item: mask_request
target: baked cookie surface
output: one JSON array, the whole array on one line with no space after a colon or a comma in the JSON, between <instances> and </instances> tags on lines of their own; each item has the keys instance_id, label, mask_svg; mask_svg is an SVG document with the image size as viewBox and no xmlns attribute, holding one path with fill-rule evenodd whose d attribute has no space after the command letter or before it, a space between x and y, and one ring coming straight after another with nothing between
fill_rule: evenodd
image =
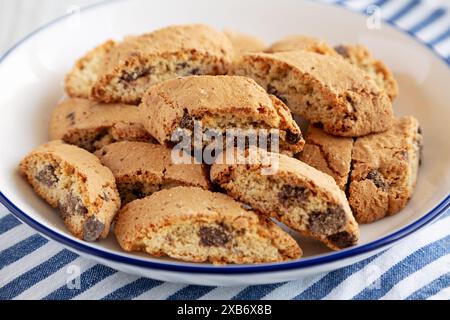
<instances>
[{"instance_id":1,"label":"baked cookie surface","mask_svg":"<svg viewBox=\"0 0 450 320\"><path fill-rule=\"evenodd\" d=\"M165 256L189 262L211 262L217 264L234 263L238 264L276 262L297 259L301 256L301 250L296 242L272 221L249 210L244 209L242 205L224 194L214 193L198 188L179 187L174 189L160 191L147 198L129 203L119 212L115 228L115 232L118 242L125 251L142 251L154 256Z\"/></svg>"},{"instance_id":2,"label":"baked cookie surface","mask_svg":"<svg viewBox=\"0 0 450 320\"><path fill-rule=\"evenodd\" d=\"M287 37L275 43L265 51L269 53L295 51L300 50L313 52L324 55L336 57L340 56L369 74L375 81L379 87L385 90L391 100L394 100L398 95L399 91L398 84L391 70L381 61L376 59L368 49L361 45L356 45L346 44L337 46L333 48L325 42L319 39L301 35Z\"/></svg>"},{"instance_id":3,"label":"baked cookie surface","mask_svg":"<svg viewBox=\"0 0 450 320\"><path fill-rule=\"evenodd\" d=\"M121 104L104 104L98 103L85 99L69 99L59 104L53 112L50 124L49 132L51 140L62 140L67 143L75 145L92 152L108 144L119 141L137 141L150 142L155 141L140 122L137 106Z\"/></svg>"},{"instance_id":4,"label":"baked cookie surface","mask_svg":"<svg viewBox=\"0 0 450 320\"><path fill-rule=\"evenodd\" d=\"M229 129L258 131L259 130L276 130L279 136L279 146L281 151L296 153L302 150L304 142L300 129L294 120L289 110L279 99L270 95L253 80L245 77L223 76L194 76L170 80L152 87L148 90L139 108L144 126L162 145L170 145L174 134L180 130L185 130L191 133L194 131L194 122L201 122L202 129L219 132L221 136Z\"/></svg>"},{"instance_id":5,"label":"baked cookie surface","mask_svg":"<svg viewBox=\"0 0 450 320\"><path fill-rule=\"evenodd\" d=\"M96 100L108 103L115 102L138 104L147 88L150 86L172 78L189 75L204 74L214 75L227 73L228 68L234 56L233 46L227 37L223 34L206 25L184 25L180 26L172 26L139 36L131 36L118 43L109 43L89 53L79 61L66 79L66 87L69 94L75 91L72 84L77 83L76 96L85 98L90 97ZM91 80L85 81L86 77Z\"/></svg>"},{"instance_id":6,"label":"baked cookie surface","mask_svg":"<svg viewBox=\"0 0 450 320\"><path fill-rule=\"evenodd\" d=\"M46 201L53 207L58 209L60 215L70 232L75 236L86 241L94 241L107 237L111 223L116 213L120 208L121 204L114 177L109 169L101 165L100 161L93 155L85 150L71 145L64 144L60 141L53 141L38 148L23 159L20 165L20 172L32 186L38 195Z\"/></svg>"},{"instance_id":7,"label":"baked cookie surface","mask_svg":"<svg viewBox=\"0 0 450 320\"><path fill-rule=\"evenodd\" d=\"M186 186L199 187L205 189L211 189L209 177L204 166L199 164L194 164L193 158L189 164L174 164L172 160L171 149L160 145L137 142L120 142L106 146L95 153L104 165L110 169L115 176L118 189L121 196L123 205L137 199L143 198L163 189L167 189L179 186Z\"/></svg>"},{"instance_id":8,"label":"baked cookie surface","mask_svg":"<svg viewBox=\"0 0 450 320\"><path fill-rule=\"evenodd\" d=\"M232 164L221 164L213 165L211 172L211 180L219 185L232 197L271 217L276 219L302 234L316 239L323 242L331 248L337 250L356 245L359 238L359 229L350 209L348 202L343 191L339 189L332 177L309 166L296 159L281 155L271 154L261 150L256 150L257 154L261 155L263 160L267 156L272 160L268 163ZM271 167L275 170L270 174L264 174L263 168L267 169Z\"/></svg>"},{"instance_id":9,"label":"baked cookie surface","mask_svg":"<svg viewBox=\"0 0 450 320\"><path fill-rule=\"evenodd\" d=\"M418 121L412 117L404 117L395 120L394 124L391 129L384 133L371 135L356 140L352 156L353 166L349 191L349 201L356 218L361 223L369 223L397 213L405 207L413 194L416 184L421 157L421 153L423 142L422 134Z\"/></svg>"},{"instance_id":10,"label":"baked cookie surface","mask_svg":"<svg viewBox=\"0 0 450 320\"><path fill-rule=\"evenodd\" d=\"M250 77L266 89L268 93L274 94L287 104L293 113L300 115L315 124L320 124L327 133L339 136L354 137L385 131L391 126L393 119L392 105L387 95L374 81L368 74L340 57L327 56L307 51L293 51L270 54L247 54L234 64L230 74Z\"/></svg>"},{"instance_id":11,"label":"baked cookie surface","mask_svg":"<svg viewBox=\"0 0 450 320\"><path fill-rule=\"evenodd\" d=\"M312 126L310 126L305 137L306 143L302 153L299 154L298 159L303 162L333 177L340 188L345 191L349 177L352 159L352 152L354 141L352 138L338 137L327 134L319 128Z\"/></svg>"}]
</instances>

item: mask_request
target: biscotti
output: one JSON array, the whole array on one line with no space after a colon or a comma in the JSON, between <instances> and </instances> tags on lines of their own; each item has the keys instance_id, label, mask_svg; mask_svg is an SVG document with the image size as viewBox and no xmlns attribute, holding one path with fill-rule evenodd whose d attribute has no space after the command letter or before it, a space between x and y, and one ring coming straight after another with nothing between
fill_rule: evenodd
<instances>
[{"instance_id":1,"label":"biscotti","mask_svg":"<svg viewBox=\"0 0 450 320\"><path fill-rule=\"evenodd\" d=\"M370 51L365 47L361 45L353 45L347 44L343 45L339 45L333 48L323 41L319 39L301 35L287 37L275 43L265 51L269 53L296 51L300 50L313 52L324 55L336 57L339 55L362 70L368 73L375 81L379 87L385 90L391 100L394 100L399 94L398 84L393 75L392 71L382 61L375 59Z\"/></svg>"},{"instance_id":2,"label":"biscotti","mask_svg":"<svg viewBox=\"0 0 450 320\"><path fill-rule=\"evenodd\" d=\"M195 76L170 80L150 88L147 92L139 108L143 124L148 131L163 145L170 145L174 142L177 134L186 133L192 134L195 130L195 123L201 124L200 133L206 130L217 133L221 138L229 129L240 130L244 133L257 133L262 130L266 130L267 146L272 140L273 136L278 136L280 151L285 152L296 153L302 150L304 142L300 129L293 119L289 110L279 99L270 95L252 79L243 77L221 76ZM209 146L209 140L203 139L203 146Z\"/></svg>"},{"instance_id":3,"label":"biscotti","mask_svg":"<svg viewBox=\"0 0 450 320\"><path fill-rule=\"evenodd\" d=\"M78 62L66 78L66 84L67 92L77 97L90 98L106 103L119 102L133 104L138 104L148 87L166 80L182 76L207 74L211 75L226 74L229 66L234 56L234 50L230 41L224 34L204 25L184 25L164 28L151 33L138 36L127 37L121 42L110 42L89 53Z\"/></svg>"},{"instance_id":4,"label":"biscotti","mask_svg":"<svg viewBox=\"0 0 450 320\"><path fill-rule=\"evenodd\" d=\"M354 137L386 131L392 125L393 117L392 104L384 90L380 89L371 77L365 72L341 58L328 56L306 51L294 51L269 54L246 54L233 66L231 74L250 77L265 88L268 92L277 96L288 105L292 112L305 118L314 124L321 125L326 132L333 135L349 137Z\"/></svg>"},{"instance_id":5,"label":"biscotti","mask_svg":"<svg viewBox=\"0 0 450 320\"><path fill-rule=\"evenodd\" d=\"M236 57L240 57L244 54L249 53L263 52L266 47L265 43L263 41L256 37L246 34L230 30L225 30L224 32L231 42L233 46Z\"/></svg>"},{"instance_id":6,"label":"biscotti","mask_svg":"<svg viewBox=\"0 0 450 320\"><path fill-rule=\"evenodd\" d=\"M242 204L223 194L215 193L198 188L179 187L158 192L149 197L132 202L124 207L118 215L115 231L118 242L125 251L142 251L154 256L167 256L184 261L195 262L211 262L215 264L222 264L233 263L238 264L279 262L296 259L301 256L301 250L295 240L269 219L245 208Z\"/></svg>"},{"instance_id":7,"label":"biscotti","mask_svg":"<svg viewBox=\"0 0 450 320\"><path fill-rule=\"evenodd\" d=\"M384 133L371 135L356 140L352 156L352 171L349 192L349 201L356 219L361 223L369 223L397 213L405 207L414 193L420 163L423 140L421 131L418 121L412 117L404 117L396 120L391 129Z\"/></svg>"},{"instance_id":8,"label":"biscotti","mask_svg":"<svg viewBox=\"0 0 450 320\"><path fill-rule=\"evenodd\" d=\"M66 100L60 103L54 111L51 118L49 131L51 140L63 140L64 142L78 146L92 152L99 149L108 144L120 141L132 141L153 142L155 141L140 122L137 106L121 104L103 104L84 99L75 98Z\"/></svg>"},{"instance_id":9,"label":"biscotti","mask_svg":"<svg viewBox=\"0 0 450 320\"><path fill-rule=\"evenodd\" d=\"M176 164L172 160L171 149L160 145L137 142L119 142L107 146L96 152L96 154L104 165L110 169L115 176L117 187L121 196L123 205L137 199L140 199L150 195L162 189L167 189L179 186L189 186L210 189L211 187L208 174L205 167L200 164L195 164L193 158L187 163Z\"/></svg>"},{"instance_id":10,"label":"biscotti","mask_svg":"<svg viewBox=\"0 0 450 320\"><path fill-rule=\"evenodd\" d=\"M23 159L20 165L20 173L25 176L36 192L40 196L58 211L65 224L73 235L86 241L94 241L107 237L113 219L121 204L114 177L109 169L101 165L100 161L93 155L85 150L72 145L64 144L60 141L54 141L38 148Z\"/></svg>"},{"instance_id":11,"label":"biscotti","mask_svg":"<svg viewBox=\"0 0 450 320\"><path fill-rule=\"evenodd\" d=\"M211 169L211 180L219 185L232 197L271 217L276 219L304 235L320 240L331 248L336 250L346 248L357 244L359 237L359 230L344 193L337 185L333 178L295 159L282 155L271 154L261 150L255 152L262 155L261 159L269 157L272 161L246 164L241 161L236 164L216 164ZM274 169L271 175L265 174L262 169L269 170L270 166Z\"/></svg>"}]
</instances>

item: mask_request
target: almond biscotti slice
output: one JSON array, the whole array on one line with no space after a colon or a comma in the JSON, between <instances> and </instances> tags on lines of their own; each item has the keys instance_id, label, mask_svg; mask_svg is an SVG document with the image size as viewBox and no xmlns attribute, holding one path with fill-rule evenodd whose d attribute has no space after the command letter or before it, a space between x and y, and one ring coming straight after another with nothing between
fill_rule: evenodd
<instances>
[{"instance_id":1,"label":"almond biscotti slice","mask_svg":"<svg viewBox=\"0 0 450 320\"><path fill-rule=\"evenodd\" d=\"M352 152L354 141L352 138L340 137L334 136L327 134L321 129L314 126L310 126L305 137L306 143L303 151L299 154L298 159L307 164L333 177L340 188L345 191L347 186L351 167L352 157Z\"/></svg>"},{"instance_id":2,"label":"almond biscotti slice","mask_svg":"<svg viewBox=\"0 0 450 320\"><path fill-rule=\"evenodd\" d=\"M353 166L350 180L349 195L349 202L357 220L361 223L370 223L395 214L404 208L414 193L420 164L423 141L422 133L418 121L413 117L404 117L395 120L394 124L391 129L384 133L371 135L357 139L354 146L352 158Z\"/></svg>"},{"instance_id":3,"label":"almond biscotti slice","mask_svg":"<svg viewBox=\"0 0 450 320\"><path fill-rule=\"evenodd\" d=\"M336 46L335 48L330 47L327 43L319 39L300 35L295 36L290 36L275 43L265 51L269 53L296 51L300 50L313 52L324 55L336 57L340 56L369 74L375 81L380 88L384 89L392 102L398 95L398 84L392 72L382 61L375 59L370 51L365 47L361 45L351 45L349 44Z\"/></svg>"},{"instance_id":4,"label":"almond biscotti slice","mask_svg":"<svg viewBox=\"0 0 450 320\"><path fill-rule=\"evenodd\" d=\"M64 142L78 146L92 152L99 149L108 144L119 141L135 141L150 142L155 141L141 123L137 107L132 105L118 104L103 104L84 99L75 98L66 100L59 104L53 112L50 124L50 134L51 140L63 140Z\"/></svg>"},{"instance_id":5,"label":"almond biscotti slice","mask_svg":"<svg viewBox=\"0 0 450 320\"><path fill-rule=\"evenodd\" d=\"M149 89L139 107L142 121L148 131L163 145L172 145L174 134L180 130L192 133L195 129L195 122L201 122L202 130L210 130L224 135L227 129L245 130L257 132L263 129L267 131L274 130L273 134L279 136L279 147L282 152L296 153L302 150L304 142L300 129L293 119L289 110L279 99L270 95L253 80L245 77L221 76L194 76L170 80ZM204 147L209 143L205 138Z\"/></svg>"},{"instance_id":6,"label":"almond biscotti slice","mask_svg":"<svg viewBox=\"0 0 450 320\"><path fill-rule=\"evenodd\" d=\"M121 204L114 177L110 170L102 165L98 159L86 150L70 145L64 144L60 141L54 141L38 148L23 159L20 165L20 172L28 181L39 196L49 203L52 207L57 208L60 215L70 232L75 236L86 241L94 241L106 238L109 232L111 223L116 213L120 208Z\"/></svg>"},{"instance_id":7,"label":"almond biscotti slice","mask_svg":"<svg viewBox=\"0 0 450 320\"><path fill-rule=\"evenodd\" d=\"M268 92L277 96L289 106L292 112L301 116L313 123L322 125L326 132L337 136L354 137L385 131L391 126L393 119L392 104L384 90L380 89L367 73L341 58L328 56L306 51L293 51L270 54L247 54L237 62L231 70L231 74L250 77L264 87Z\"/></svg>"},{"instance_id":8,"label":"almond biscotti slice","mask_svg":"<svg viewBox=\"0 0 450 320\"><path fill-rule=\"evenodd\" d=\"M211 180L225 190L232 197L271 217L276 219L302 234L316 239L323 242L332 249L337 250L356 245L359 238L359 229L344 193L336 184L333 178L307 165L296 159L283 155L268 153L262 150L255 150L261 161L244 162L240 161L235 164L215 164L211 170ZM272 159L268 162L262 161L266 158ZM249 152L245 157L251 157Z\"/></svg>"},{"instance_id":9,"label":"almond biscotti slice","mask_svg":"<svg viewBox=\"0 0 450 320\"><path fill-rule=\"evenodd\" d=\"M173 188L179 186L186 186L199 187L205 189L211 189L209 177L204 166L199 164L195 164L193 159L188 163L177 164L172 161L171 153L172 149L159 145L140 142L130 142L126 141L108 145L95 153L104 165L110 169L116 178L116 182L122 201L123 205L135 200L143 198L163 189Z\"/></svg>"},{"instance_id":10,"label":"almond biscotti slice","mask_svg":"<svg viewBox=\"0 0 450 320\"><path fill-rule=\"evenodd\" d=\"M183 25L164 28L148 34L127 37L121 42L114 44L107 53L103 54L104 50L100 52L100 56L95 56L96 51L81 59L101 64L93 69L99 72L90 78L96 79L88 90L89 96L95 100L108 103L119 102L133 104L138 104L147 88L168 79L190 75L205 74L211 75L226 74L229 66L234 56L233 46L229 40L224 34L204 25ZM85 76L86 72L80 72L79 63L67 78L66 86L69 93L73 91L71 84L78 81L80 76Z\"/></svg>"},{"instance_id":11,"label":"almond biscotti slice","mask_svg":"<svg viewBox=\"0 0 450 320\"><path fill-rule=\"evenodd\" d=\"M192 262L210 262L216 264L247 264L277 262L301 258L301 250L295 240L269 219L250 210L224 194L214 193L199 188L180 187L158 192L147 198L129 203L119 212L114 231L119 243L124 250L144 252L154 256L167 256L180 260Z\"/></svg>"}]
</instances>

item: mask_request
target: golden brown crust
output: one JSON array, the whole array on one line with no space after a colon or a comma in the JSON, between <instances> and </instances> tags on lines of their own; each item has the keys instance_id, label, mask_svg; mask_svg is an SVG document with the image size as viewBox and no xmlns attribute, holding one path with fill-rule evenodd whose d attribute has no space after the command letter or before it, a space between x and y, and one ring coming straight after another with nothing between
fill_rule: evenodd
<instances>
[{"instance_id":1,"label":"golden brown crust","mask_svg":"<svg viewBox=\"0 0 450 320\"><path fill-rule=\"evenodd\" d=\"M178 187L156 193L144 199L134 201L123 208L118 216L115 229L117 240L125 251L143 251L156 256L168 256L186 261L199 262L210 262L218 264L231 263L243 264L248 263L278 262L300 258L301 250L293 239L272 222L263 217L259 217L255 212L244 209L241 204L222 194L214 193L197 188Z\"/></svg>"},{"instance_id":2,"label":"golden brown crust","mask_svg":"<svg viewBox=\"0 0 450 320\"><path fill-rule=\"evenodd\" d=\"M141 123L139 113L136 106L121 104L103 104L88 100L75 98L62 101L53 112L49 128L49 135L52 140L62 140L69 144L73 144L92 152L108 144L120 141L137 141L150 142L155 141Z\"/></svg>"},{"instance_id":3,"label":"golden brown crust","mask_svg":"<svg viewBox=\"0 0 450 320\"><path fill-rule=\"evenodd\" d=\"M74 146L65 144L60 141L53 141L38 148L23 159L20 165L20 173L26 177L37 193L53 207L58 209L67 227L76 237L89 241L94 241L100 238L104 238L108 235L111 222L120 206L120 198L116 186L114 177L109 169L103 166L95 156L84 150Z\"/></svg>"},{"instance_id":4,"label":"golden brown crust","mask_svg":"<svg viewBox=\"0 0 450 320\"><path fill-rule=\"evenodd\" d=\"M266 47L265 43L260 39L256 37L246 34L230 30L225 30L224 33L230 40L233 45L236 57L242 56L243 54L250 53L263 52Z\"/></svg>"},{"instance_id":5,"label":"golden brown crust","mask_svg":"<svg viewBox=\"0 0 450 320\"><path fill-rule=\"evenodd\" d=\"M168 144L175 130L184 126L180 125L186 117L201 121L203 126L210 129L280 129L281 147L283 151L298 152L302 149L304 142L299 128L285 105L279 100L271 96L251 79L243 77L221 76L196 76L170 80L150 88L146 94L140 106L141 117L145 127L161 144ZM288 140L288 135L293 139Z\"/></svg>"},{"instance_id":6,"label":"golden brown crust","mask_svg":"<svg viewBox=\"0 0 450 320\"><path fill-rule=\"evenodd\" d=\"M140 142L119 142L107 146L96 152L96 154L104 165L110 169L116 178L116 182L124 204L134 200L148 196L157 191L163 189L167 189L179 186L184 186L199 187L207 190L212 188L204 166L198 164L194 164L194 159L185 164L176 164L172 162L172 150L161 145L151 144Z\"/></svg>"},{"instance_id":7,"label":"golden brown crust","mask_svg":"<svg viewBox=\"0 0 450 320\"><path fill-rule=\"evenodd\" d=\"M300 115L313 123L322 124L324 129L328 133L339 136L352 137L362 136L374 132L383 132L389 128L393 119L392 104L387 96L365 72L340 58L326 56L306 51L293 51L270 54L248 54L235 64L232 70L232 74L251 77L270 92L286 101L292 112Z\"/></svg>"},{"instance_id":8,"label":"golden brown crust","mask_svg":"<svg viewBox=\"0 0 450 320\"><path fill-rule=\"evenodd\" d=\"M372 135L358 139L355 143L352 157L353 163L349 193L349 201L357 220L361 223L369 223L397 213L405 207L412 196L415 188L420 162L423 139L418 121L412 117L403 117L396 120L392 128L385 133Z\"/></svg>"},{"instance_id":9,"label":"golden brown crust","mask_svg":"<svg viewBox=\"0 0 450 320\"><path fill-rule=\"evenodd\" d=\"M263 161L245 164L241 161L236 164L215 164L211 169L211 180L221 186L232 197L249 205L262 213L274 218L305 235L312 237L325 243L331 248L336 250L355 245L359 237L359 230L344 193L330 176L293 158L282 155L276 155L257 149L258 160L271 159L270 163ZM246 157L250 157L251 153L249 151Z\"/></svg>"}]
</instances>

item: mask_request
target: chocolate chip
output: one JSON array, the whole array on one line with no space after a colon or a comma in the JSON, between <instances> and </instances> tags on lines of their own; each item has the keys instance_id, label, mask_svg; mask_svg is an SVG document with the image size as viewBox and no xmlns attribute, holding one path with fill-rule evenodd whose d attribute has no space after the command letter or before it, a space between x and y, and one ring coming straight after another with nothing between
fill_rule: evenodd
<instances>
[{"instance_id":1,"label":"chocolate chip","mask_svg":"<svg viewBox=\"0 0 450 320\"><path fill-rule=\"evenodd\" d=\"M59 179L56 175L55 172L56 171L55 167L51 165L47 165L41 170L40 170L35 178L41 183L50 188L55 186L58 183Z\"/></svg>"},{"instance_id":2,"label":"chocolate chip","mask_svg":"<svg viewBox=\"0 0 450 320\"><path fill-rule=\"evenodd\" d=\"M88 212L87 208L83 205L81 198L77 196L75 196L71 193L69 193L62 202L60 201L58 205L58 209L62 218L65 219L72 215L86 215Z\"/></svg>"},{"instance_id":3,"label":"chocolate chip","mask_svg":"<svg viewBox=\"0 0 450 320\"><path fill-rule=\"evenodd\" d=\"M303 202L307 199L308 195L308 191L303 187L298 186L284 185L281 189L281 190L278 194L278 199L279 197L281 203L286 206L293 205L295 205Z\"/></svg>"},{"instance_id":4,"label":"chocolate chip","mask_svg":"<svg viewBox=\"0 0 450 320\"><path fill-rule=\"evenodd\" d=\"M200 73L200 69L198 68L193 68L189 73L192 75L199 75Z\"/></svg>"},{"instance_id":5,"label":"chocolate chip","mask_svg":"<svg viewBox=\"0 0 450 320\"><path fill-rule=\"evenodd\" d=\"M179 63L176 65L176 69L177 71L185 69L189 67L189 64L186 62L181 62L183 63Z\"/></svg>"},{"instance_id":6,"label":"chocolate chip","mask_svg":"<svg viewBox=\"0 0 450 320\"><path fill-rule=\"evenodd\" d=\"M418 128L418 132L421 136L423 133L423 128L419 126Z\"/></svg>"},{"instance_id":7,"label":"chocolate chip","mask_svg":"<svg viewBox=\"0 0 450 320\"><path fill-rule=\"evenodd\" d=\"M224 226L220 226L218 227L201 227L199 232L200 240L200 245L210 247L222 247L231 241L231 237L226 231Z\"/></svg>"},{"instance_id":8,"label":"chocolate chip","mask_svg":"<svg viewBox=\"0 0 450 320\"><path fill-rule=\"evenodd\" d=\"M100 194L100 198L105 201L108 202L111 200L108 193L105 191L104 190L101 196Z\"/></svg>"},{"instance_id":9,"label":"chocolate chip","mask_svg":"<svg viewBox=\"0 0 450 320\"><path fill-rule=\"evenodd\" d=\"M273 85L269 84L267 87L267 92L270 94L275 96L285 104L287 104L287 99L281 95L278 91Z\"/></svg>"},{"instance_id":10,"label":"chocolate chip","mask_svg":"<svg viewBox=\"0 0 450 320\"><path fill-rule=\"evenodd\" d=\"M104 230L105 226L105 225L96 218L94 217L89 217L86 221L84 225L83 232L83 239L86 241L91 242L95 241L100 237Z\"/></svg>"},{"instance_id":11,"label":"chocolate chip","mask_svg":"<svg viewBox=\"0 0 450 320\"><path fill-rule=\"evenodd\" d=\"M66 116L67 117L65 118L69 120L71 125L74 125L75 123L75 112L72 112L70 113Z\"/></svg>"},{"instance_id":12,"label":"chocolate chip","mask_svg":"<svg viewBox=\"0 0 450 320\"><path fill-rule=\"evenodd\" d=\"M152 73L154 69L150 68L143 68L141 69L135 69L134 71L130 72L125 72L123 73L121 78L119 79L125 82L132 82L142 77L144 77Z\"/></svg>"},{"instance_id":13,"label":"chocolate chip","mask_svg":"<svg viewBox=\"0 0 450 320\"><path fill-rule=\"evenodd\" d=\"M303 138L302 134L299 132L295 133L289 130L287 131L286 132L286 139L289 144L294 145L301 141Z\"/></svg>"},{"instance_id":14,"label":"chocolate chip","mask_svg":"<svg viewBox=\"0 0 450 320\"><path fill-rule=\"evenodd\" d=\"M349 58L349 52L347 48L348 47L346 47L342 45L338 45L340 46L336 46L334 49L338 54L345 58Z\"/></svg>"},{"instance_id":15,"label":"chocolate chip","mask_svg":"<svg viewBox=\"0 0 450 320\"><path fill-rule=\"evenodd\" d=\"M194 130L194 120L189 114L187 109L185 109L184 112L184 114L180 122L179 126L180 128L185 129L192 131Z\"/></svg>"},{"instance_id":16,"label":"chocolate chip","mask_svg":"<svg viewBox=\"0 0 450 320\"><path fill-rule=\"evenodd\" d=\"M340 232L335 234L328 237L328 240L336 246L341 249L347 248L356 245L358 240L356 236L347 232L348 231L343 231L345 232Z\"/></svg>"},{"instance_id":17,"label":"chocolate chip","mask_svg":"<svg viewBox=\"0 0 450 320\"><path fill-rule=\"evenodd\" d=\"M346 215L344 209L341 207L337 206L328 208L325 212L316 212L311 214L309 218L309 230L316 234L327 235L331 235L336 233L345 225L346 221Z\"/></svg>"},{"instance_id":18,"label":"chocolate chip","mask_svg":"<svg viewBox=\"0 0 450 320\"><path fill-rule=\"evenodd\" d=\"M383 190L387 190L388 188L387 184L384 179L384 178L381 173L377 170L373 170L369 172L366 178L367 179L371 180L375 185L376 187L381 189Z\"/></svg>"}]
</instances>

